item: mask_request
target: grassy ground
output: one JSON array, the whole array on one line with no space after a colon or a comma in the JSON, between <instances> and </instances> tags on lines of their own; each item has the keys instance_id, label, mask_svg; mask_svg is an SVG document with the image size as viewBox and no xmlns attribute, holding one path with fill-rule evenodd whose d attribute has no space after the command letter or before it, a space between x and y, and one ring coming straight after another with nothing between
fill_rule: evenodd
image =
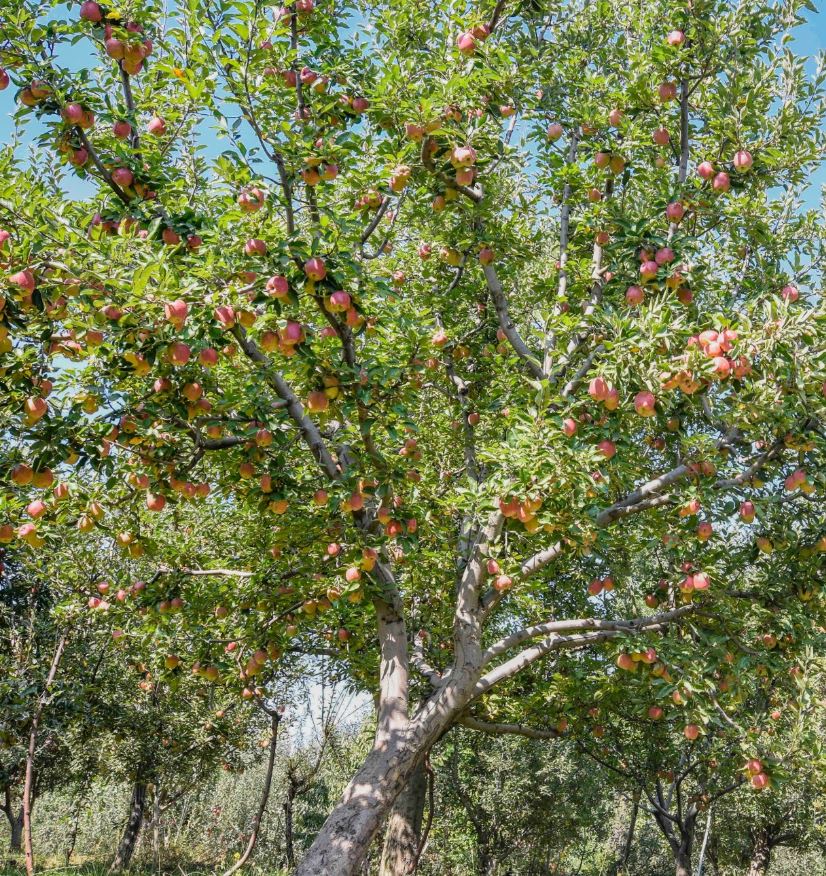
<instances>
[{"instance_id":1,"label":"grassy ground","mask_svg":"<svg viewBox=\"0 0 826 876\"><path fill-rule=\"evenodd\" d=\"M140 863L129 870L130 876L215 876L216 871L201 864L182 861L165 861L161 869ZM87 862L66 866L61 862L45 858L37 861L37 873L50 876L107 876L110 862ZM0 860L0 876L21 876L25 871L23 859L6 854ZM257 874L253 865L244 870L250 876ZM278 872L269 871L268 876L279 876Z\"/></svg>"}]
</instances>

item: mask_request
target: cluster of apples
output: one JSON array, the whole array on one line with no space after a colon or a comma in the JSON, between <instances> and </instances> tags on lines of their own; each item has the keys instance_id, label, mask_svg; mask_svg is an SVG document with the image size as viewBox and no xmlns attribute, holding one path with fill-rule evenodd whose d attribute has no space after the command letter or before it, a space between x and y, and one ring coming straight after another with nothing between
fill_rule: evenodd
<instances>
[{"instance_id":1,"label":"cluster of apples","mask_svg":"<svg viewBox=\"0 0 826 876\"><path fill-rule=\"evenodd\" d=\"M72 165L79 168L87 165L91 157L89 151L76 136L76 129L88 130L93 128L96 122L93 112L78 102L69 102L60 109L61 117L67 127L57 140L56 149ZM156 193L128 166L111 162L104 165L111 181L128 196L150 201L156 199ZM98 214L93 221L92 228L108 234L134 234L143 240L147 238L148 230L140 227L137 219L127 216L117 220L103 220ZM112 133L117 140L126 140L133 136L133 128L130 122L118 118L112 125ZM145 126L145 133L155 137L163 137L166 132L166 123L160 116L152 116ZM179 244L182 238L171 228L165 228L162 235L163 242L170 246ZM188 243L189 249L197 249L201 242L197 235L189 235Z\"/></svg>"},{"instance_id":2,"label":"cluster of apples","mask_svg":"<svg viewBox=\"0 0 826 876\"><path fill-rule=\"evenodd\" d=\"M607 411L614 411L618 409L620 404L620 392L601 376L590 379L588 387L588 394L593 400L602 404ZM649 390L643 390L636 393L633 399L634 411L640 416L646 418L656 416L656 397ZM571 437L576 433L578 426L575 420L567 417L563 422L563 431L566 436Z\"/></svg>"},{"instance_id":3,"label":"cluster of apples","mask_svg":"<svg viewBox=\"0 0 826 876\"><path fill-rule=\"evenodd\" d=\"M705 182L710 182L713 191L723 194L729 191L731 183L731 178L729 173L725 171L718 171L710 160L706 160L697 165L697 173ZM732 159L732 166L737 173L746 173L753 167L753 156L748 150L740 149L734 155Z\"/></svg>"},{"instance_id":4,"label":"cluster of apples","mask_svg":"<svg viewBox=\"0 0 826 876\"><path fill-rule=\"evenodd\" d=\"M701 509L701 505L700 500L695 498L691 500L680 508L678 513L681 518L694 517L698 515ZM702 542L709 540L713 533L713 527L711 523L707 521L702 521L697 525L696 536Z\"/></svg>"},{"instance_id":5,"label":"cluster of apples","mask_svg":"<svg viewBox=\"0 0 826 876\"><path fill-rule=\"evenodd\" d=\"M587 590L588 595L593 596L597 596L604 592L606 593L615 590L615 583L613 577L607 576L601 579L597 578L593 579L589 584Z\"/></svg>"},{"instance_id":6,"label":"cluster of apples","mask_svg":"<svg viewBox=\"0 0 826 876\"><path fill-rule=\"evenodd\" d=\"M466 31L462 32L457 38L456 43L458 49L463 55L472 56L475 52L479 43L483 43L489 37L491 32L490 27L486 24L479 24Z\"/></svg>"},{"instance_id":7,"label":"cluster of apples","mask_svg":"<svg viewBox=\"0 0 826 876\"><path fill-rule=\"evenodd\" d=\"M763 764L758 758L750 758L745 765L745 770L749 778L750 783L753 788L758 791L764 790L770 787L771 781L769 774L767 773Z\"/></svg>"},{"instance_id":8,"label":"cluster of apples","mask_svg":"<svg viewBox=\"0 0 826 876\"><path fill-rule=\"evenodd\" d=\"M791 474L786 477L784 481L784 487L786 491L791 492L798 490L805 494L810 495L815 491L815 487L808 479L807 472L802 468L798 468Z\"/></svg>"},{"instance_id":9,"label":"cluster of apples","mask_svg":"<svg viewBox=\"0 0 826 876\"><path fill-rule=\"evenodd\" d=\"M104 580L97 583L95 587L96 594L88 598L86 606L90 609L105 612L111 607L110 599L112 586L109 581ZM144 581L137 581L127 587L118 589L113 596L118 603L124 603L129 597L136 597L147 589ZM157 608L160 613L166 614L180 611L185 603L179 597L172 600L163 600L158 604ZM148 606L141 606L141 613L145 614L148 610ZM161 604L164 610L161 612Z\"/></svg>"},{"instance_id":10,"label":"cluster of apples","mask_svg":"<svg viewBox=\"0 0 826 876\"><path fill-rule=\"evenodd\" d=\"M680 584L680 591L684 596L695 591L704 591L710 589L710 580L707 573L700 571L691 571L691 564L687 564L686 574Z\"/></svg>"},{"instance_id":11,"label":"cluster of apples","mask_svg":"<svg viewBox=\"0 0 826 876\"><path fill-rule=\"evenodd\" d=\"M619 669L630 672L635 672L640 665L652 665L656 663L657 659L657 655L656 651L652 646L644 650L632 652L621 652L616 659L616 664ZM663 675L659 670L655 674Z\"/></svg>"},{"instance_id":12,"label":"cluster of apples","mask_svg":"<svg viewBox=\"0 0 826 876\"><path fill-rule=\"evenodd\" d=\"M338 165L330 160L326 160L322 157L317 155L305 156L305 167L299 172L306 186L313 187L317 186L322 182L331 182L337 178L339 171ZM317 148L323 145L319 139L316 144Z\"/></svg>"},{"instance_id":13,"label":"cluster of apples","mask_svg":"<svg viewBox=\"0 0 826 876\"><path fill-rule=\"evenodd\" d=\"M739 380L751 373L751 364L747 357L741 356L735 358L732 354L734 345L738 338L738 332L733 329L727 328L720 331L712 330L707 330L689 338L686 348L699 347L705 357L710 360L716 377L722 380L732 376Z\"/></svg>"},{"instance_id":14,"label":"cluster of apples","mask_svg":"<svg viewBox=\"0 0 826 876\"><path fill-rule=\"evenodd\" d=\"M701 375L708 370L706 362L711 365L710 376L721 381L733 378L741 380L752 373L752 364L747 356L734 354L733 349L739 333L735 330L727 328L720 331L714 330L706 330L689 338L686 345L686 352L679 357L680 365L687 365L691 364L691 351L696 348L702 355L697 361L697 368L683 367L674 372L663 372L660 376L662 387L666 390L678 389L686 394L694 394L704 386L706 381Z\"/></svg>"},{"instance_id":15,"label":"cluster of apples","mask_svg":"<svg viewBox=\"0 0 826 876\"><path fill-rule=\"evenodd\" d=\"M491 586L498 592L505 592L511 589L514 583L512 577L502 572L500 565L496 559L490 558L486 561L485 568L486 574L492 579Z\"/></svg>"},{"instance_id":16,"label":"cluster of apples","mask_svg":"<svg viewBox=\"0 0 826 876\"><path fill-rule=\"evenodd\" d=\"M108 22L104 24L104 48L109 57L120 62L125 72L130 75L136 75L141 72L145 60L152 54L153 46L152 40L147 38L141 39L143 27L135 21L129 21L123 26L117 28ZM93 24L101 24L105 17L103 8L93 0L85 0L80 7L80 18Z\"/></svg>"},{"instance_id":17,"label":"cluster of apples","mask_svg":"<svg viewBox=\"0 0 826 876\"><path fill-rule=\"evenodd\" d=\"M36 522L43 518L69 497L70 491L68 484L61 482L54 486L51 502L44 498L36 499L28 503L24 512L31 520L21 524L16 528L10 523L0 525L0 544L10 544L15 537L35 548L43 547L45 541L38 530ZM25 463L17 463L11 470L9 480L17 486L32 486L42 489L53 487L55 480L53 472L48 468L35 470ZM102 514L102 510L97 503L92 503L92 507Z\"/></svg>"},{"instance_id":18,"label":"cluster of apples","mask_svg":"<svg viewBox=\"0 0 826 876\"><path fill-rule=\"evenodd\" d=\"M671 272L664 277L665 286L673 290L678 301L688 306L693 299L693 294L687 284L688 265L679 264L669 269L670 265L676 260L676 255L673 249L668 245L655 248L642 248L638 254L640 264L639 273L641 285L635 284L628 287L625 294L626 302L632 306L640 306L645 299L645 285L654 281L660 276L661 269L667 269ZM684 206L679 202L672 202L666 209L667 217L673 222L679 221L684 214Z\"/></svg>"},{"instance_id":19,"label":"cluster of apples","mask_svg":"<svg viewBox=\"0 0 826 876\"><path fill-rule=\"evenodd\" d=\"M498 502L501 513L508 519L517 520L524 525L525 529L530 533L537 532L541 525L536 515L542 506L543 502L541 497L527 497L522 499L511 497L500 497Z\"/></svg>"}]
</instances>

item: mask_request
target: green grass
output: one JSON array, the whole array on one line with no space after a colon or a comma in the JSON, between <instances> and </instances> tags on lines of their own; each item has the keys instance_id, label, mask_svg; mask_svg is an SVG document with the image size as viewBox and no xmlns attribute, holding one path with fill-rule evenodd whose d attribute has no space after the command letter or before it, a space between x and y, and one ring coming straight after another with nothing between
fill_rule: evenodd
<instances>
[{"instance_id":1,"label":"green grass","mask_svg":"<svg viewBox=\"0 0 826 876\"><path fill-rule=\"evenodd\" d=\"M222 872L223 868L215 870L201 864L183 861L164 861L161 868L153 867L141 861L128 871L131 876L213 876ZM42 859L37 862L37 873L52 876L107 876L110 862L90 861L67 866L56 861ZM0 876L19 876L25 872L23 858L11 857L6 854L0 860ZM254 874L256 869L253 861L245 869L246 874ZM278 872L269 871L268 876L279 876Z\"/></svg>"}]
</instances>

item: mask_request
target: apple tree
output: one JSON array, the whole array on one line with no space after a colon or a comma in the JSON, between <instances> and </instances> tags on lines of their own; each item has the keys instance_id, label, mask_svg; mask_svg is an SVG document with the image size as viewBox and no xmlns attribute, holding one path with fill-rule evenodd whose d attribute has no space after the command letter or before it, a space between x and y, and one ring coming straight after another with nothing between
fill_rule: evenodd
<instances>
[{"instance_id":1,"label":"apple tree","mask_svg":"<svg viewBox=\"0 0 826 876\"><path fill-rule=\"evenodd\" d=\"M71 3L25 0L4 13L0 84L36 159L28 167L8 148L2 157L0 359L4 472L2 537L12 551L47 551L70 526L90 536L129 516L110 537L123 550L122 610L153 628L178 615L196 672L245 698L291 653L327 653L377 697L375 742L297 872L354 874L394 802L436 741L456 722L487 732L519 730L539 698L561 715L569 706L547 676L580 660L649 654L665 630L669 676L712 677L723 654L748 655L754 634L773 655L763 670L783 676L822 623L825 341L820 222L802 196L823 152L824 72L810 69L788 47L806 3L778 2L751 7L720 0L665 2L411 4L407 2L196 0L169 9L154 1ZM204 524L195 555L166 548Z\"/></svg>"}]
</instances>

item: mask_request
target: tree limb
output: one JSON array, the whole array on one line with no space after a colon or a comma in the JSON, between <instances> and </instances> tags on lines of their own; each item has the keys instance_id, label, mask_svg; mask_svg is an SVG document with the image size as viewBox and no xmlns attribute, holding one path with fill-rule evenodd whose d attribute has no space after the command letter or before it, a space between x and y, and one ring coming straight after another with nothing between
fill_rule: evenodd
<instances>
[{"instance_id":1,"label":"tree limb","mask_svg":"<svg viewBox=\"0 0 826 876\"><path fill-rule=\"evenodd\" d=\"M296 424L311 452L323 470L331 480L338 480L340 476L339 470L316 425L305 412L301 403L281 373L250 339L242 327L236 323L232 331L242 349L249 359L262 366L265 378L275 390L279 397L285 401L288 413Z\"/></svg>"},{"instance_id":2,"label":"tree limb","mask_svg":"<svg viewBox=\"0 0 826 876\"><path fill-rule=\"evenodd\" d=\"M542 380L547 376L540 363L530 350L519 333L510 317L508 302L497 273L492 265L483 265L483 271L487 282L487 286L492 298L500 326L511 346L519 358L524 361L528 369L537 379Z\"/></svg>"},{"instance_id":3,"label":"tree limb","mask_svg":"<svg viewBox=\"0 0 826 876\"><path fill-rule=\"evenodd\" d=\"M545 730L515 723L504 723L484 721L464 713L457 721L458 724L468 729L492 735L518 735L533 739L558 739L561 735L558 730L552 729Z\"/></svg>"}]
</instances>

